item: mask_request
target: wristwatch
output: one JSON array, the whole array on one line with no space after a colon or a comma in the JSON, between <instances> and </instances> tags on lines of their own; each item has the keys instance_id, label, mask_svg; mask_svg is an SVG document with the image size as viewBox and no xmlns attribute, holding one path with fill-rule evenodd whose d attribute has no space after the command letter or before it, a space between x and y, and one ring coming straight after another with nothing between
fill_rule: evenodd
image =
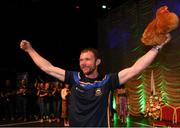
<instances>
[{"instance_id":1,"label":"wristwatch","mask_svg":"<svg viewBox=\"0 0 180 128\"><path fill-rule=\"evenodd\" d=\"M160 46L154 46L153 48L157 50L159 52L161 48Z\"/></svg>"}]
</instances>

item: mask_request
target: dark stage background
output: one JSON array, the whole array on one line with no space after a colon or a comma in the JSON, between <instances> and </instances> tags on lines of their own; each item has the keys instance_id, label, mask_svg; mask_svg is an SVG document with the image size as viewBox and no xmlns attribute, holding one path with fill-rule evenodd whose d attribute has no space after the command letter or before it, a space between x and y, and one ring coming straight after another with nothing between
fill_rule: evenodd
<instances>
[{"instance_id":1,"label":"dark stage background","mask_svg":"<svg viewBox=\"0 0 180 128\"><path fill-rule=\"evenodd\" d=\"M79 70L78 60L80 50L86 47L93 47L99 49L104 58L103 72L116 72L131 65L150 48L145 46L140 42L140 38L146 26L155 16L156 9L163 5L168 5L170 11L176 12L180 16L180 0L106 0L78 0L54 0L50 1L44 0L7 0L0 3L0 14L1 18L0 22L1 44L0 56L1 60L0 66L1 82L5 79L8 78L16 79L17 75L22 72L28 72L29 78L33 81L39 76L43 79L53 79L37 68L28 55L19 49L19 44L22 39L26 39L32 42L32 46L44 57L50 61L54 65L71 70ZM139 75L127 83L130 94L129 101L129 109L131 114L137 115L144 111L146 102L151 93L151 74L153 70L156 94L164 98L162 99L173 106L180 106L180 51L180 27L172 32L172 41L164 47L152 65ZM107 3L107 9L102 9L101 6L103 3ZM81 8L76 8L78 4Z\"/></svg>"},{"instance_id":2,"label":"dark stage background","mask_svg":"<svg viewBox=\"0 0 180 128\"><path fill-rule=\"evenodd\" d=\"M78 56L81 49L85 47L97 47L97 25L96 2L90 0L85 2L83 1L56 0L52 1L42 0L10 0L1 2L1 12L0 10L1 20L0 28L1 36L1 47L0 54L1 60L0 67L1 77L14 77L17 73L22 72L28 72L31 76L36 77L38 74L42 77L49 77L44 73L39 70L34 64L27 54L19 49L19 44L22 39L26 39L31 41L32 45L39 53L50 61L55 65L66 69L74 69L78 70ZM75 8L78 4L81 8Z\"/></svg>"}]
</instances>

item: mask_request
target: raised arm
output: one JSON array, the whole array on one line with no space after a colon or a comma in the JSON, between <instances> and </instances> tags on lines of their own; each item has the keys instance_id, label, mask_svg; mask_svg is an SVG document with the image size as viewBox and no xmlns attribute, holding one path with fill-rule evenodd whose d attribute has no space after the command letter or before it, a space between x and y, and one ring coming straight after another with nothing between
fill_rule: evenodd
<instances>
[{"instance_id":1,"label":"raised arm","mask_svg":"<svg viewBox=\"0 0 180 128\"><path fill-rule=\"evenodd\" d=\"M30 43L31 42L25 41L27 40L22 40L20 43L20 48L27 52L30 56L36 65L42 70L48 74L62 81L64 81L65 77L65 70L62 69L54 66L48 61L37 53L33 48Z\"/></svg>"},{"instance_id":2,"label":"raised arm","mask_svg":"<svg viewBox=\"0 0 180 128\"><path fill-rule=\"evenodd\" d=\"M137 60L134 64L134 65L119 72L118 75L120 84L124 84L125 83L130 79L141 72L150 65L157 55L159 51L159 49L161 49L164 45L165 44L170 41L171 37L170 34L167 34L167 38L168 37L166 41L163 44L159 45L156 46L151 49L143 56Z\"/></svg>"}]
</instances>

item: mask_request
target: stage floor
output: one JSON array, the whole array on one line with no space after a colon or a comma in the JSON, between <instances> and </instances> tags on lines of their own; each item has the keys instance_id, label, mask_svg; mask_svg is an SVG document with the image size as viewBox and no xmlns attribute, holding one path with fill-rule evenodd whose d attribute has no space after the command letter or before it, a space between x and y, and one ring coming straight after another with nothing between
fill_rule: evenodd
<instances>
[{"instance_id":1,"label":"stage floor","mask_svg":"<svg viewBox=\"0 0 180 128\"><path fill-rule=\"evenodd\" d=\"M49 123L48 121L44 121L42 124L39 120L33 120L29 121L29 120L25 122L23 121L19 121L15 120L13 121L0 121L0 127L64 127L63 125L63 121L61 120L58 124L57 122L53 122ZM149 122L148 118L146 118L142 116L135 117L131 116L129 116L127 118L127 120L125 124L122 124L120 119L118 119L116 114L114 114L114 120L111 125L113 127L152 127Z\"/></svg>"},{"instance_id":2,"label":"stage floor","mask_svg":"<svg viewBox=\"0 0 180 128\"><path fill-rule=\"evenodd\" d=\"M117 114L114 114L114 120L111 125L113 127L152 127L151 124L151 123L148 118L147 118L143 116L127 116L126 121L126 123L124 124L122 124L120 119L117 118Z\"/></svg>"}]
</instances>

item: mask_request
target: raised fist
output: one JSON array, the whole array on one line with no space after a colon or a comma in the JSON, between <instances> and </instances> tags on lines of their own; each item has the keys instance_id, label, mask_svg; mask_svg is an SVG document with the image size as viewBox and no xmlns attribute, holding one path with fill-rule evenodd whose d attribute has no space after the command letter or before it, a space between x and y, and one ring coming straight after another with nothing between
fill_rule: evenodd
<instances>
[{"instance_id":1,"label":"raised fist","mask_svg":"<svg viewBox=\"0 0 180 128\"><path fill-rule=\"evenodd\" d=\"M32 49L32 47L29 41L25 40L22 40L20 43L20 48L25 51L28 52L28 50Z\"/></svg>"}]
</instances>

